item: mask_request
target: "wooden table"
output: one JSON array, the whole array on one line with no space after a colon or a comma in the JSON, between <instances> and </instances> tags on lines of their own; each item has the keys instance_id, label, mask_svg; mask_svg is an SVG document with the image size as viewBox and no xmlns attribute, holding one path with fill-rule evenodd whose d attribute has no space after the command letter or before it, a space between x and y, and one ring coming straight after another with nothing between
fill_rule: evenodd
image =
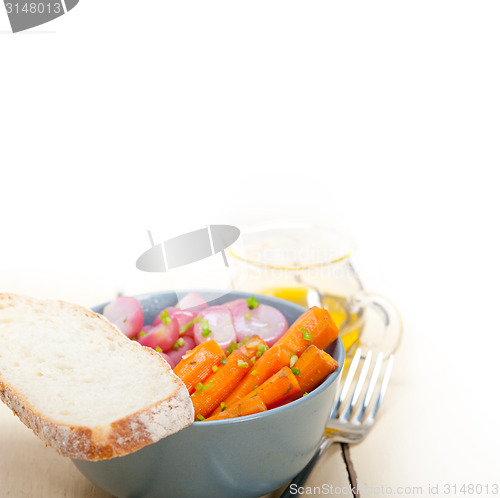
<instances>
[{"instance_id":1,"label":"wooden table","mask_svg":"<svg viewBox=\"0 0 500 498\"><path fill-rule=\"evenodd\" d=\"M375 425L369 435L362 443L343 448L338 443L331 446L315 468L308 481L305 495L364 496L435 496L437 490L441 496L447 486L461 486L473 483L491 486L499 481L497 471L499 461L495 449L495 438L490 438L489 442L482 437L484 424L478 424L473 408L466 404L466 394L446 375L446 361L454 361L438 351L426 347L427 334L405 316L406 329L403 342L397 354L390 386ZM42 442L16 418L6 406L0 404L0 497L61 498L110 498L108 494L92 485L78 472L69 459L60 456L52 448L46 448ZM70 289L64 299L88 306L106 300L106 295L113 295L114 289L103 287L95 294ZM47 284L35 296L57 298L58 282L54 282L52 287ZM24 290L13 280L9 290ZM350 473L347 468L346 457L351 459ZM268 497L279 497L279 490ZM450 496L459 496L458 491Z\"/></svg>"}]
</instances>

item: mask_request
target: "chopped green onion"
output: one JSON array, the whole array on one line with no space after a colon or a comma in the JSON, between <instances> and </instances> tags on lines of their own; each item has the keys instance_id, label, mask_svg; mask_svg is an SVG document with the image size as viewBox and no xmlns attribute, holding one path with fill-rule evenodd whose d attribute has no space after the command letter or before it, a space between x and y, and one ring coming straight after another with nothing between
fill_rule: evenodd
<instances>
[{"instance_id":1,"label":"chopped green onion","mask_svg":"<svg viewBox=\"0 0 500 498\"><path fill-rule=\"evenodd\" d=\"M127 322L127 318L126 316L123 320L123 323L126 323Z\"/></svg>"},{"instance_id":2,"label":"chopped green onion","mask_svg":"<svg viewBox=\"0 0 500 498\"><path fill-rule=\"evenodd\" d=\"M197 418L199 421L203 421L206 420L204 416L200 414L199 415L198 413Z\"/></svg>"},{"instance_id":3,"label":"chopped green onion","mask_svg":"<svg viewBox=\"0 0 500 498\"><path fill-rule=\"evenodd\" d=\"M158 345L155 349L157 350L155 351L162 353L163 351L161 347L159 346Z\"/></svg>"},{"instance_id":4,"label":"chopped green onion","mask_svg":"<svg viewBox=\"0 0 500 498\"><path fill-rule=\"evenodd\" d=\"M301 330L302 332L303 339L309 341L311 340L311 335L304 326Z\"/></svg>"},{"instance_id":5,"label":"chopped green onion","mask_svg":"<svg viewBox=\"0 0 500 498\"><path fill-rule=\"evenodd\" d=\"M268 348L268 346L266 345L260 345L257 347L257 351L256 356L258 357L262 356L262 355Z\"/></svg>"},{"instance_id":6,"label":"chopped green onion","mask_svg":"<svg viewBox=\"0 0 500 498\"><path fill-rule=\"evenodd\" d=\"M182 335L193 325L194 321L194 320L187 323L180 328L179 335Z\"/></svg>"},{"instance_id":7,"label":"chopped green onion","mask_svg":"<svg viewBox=\"0 0 500 498\"><path fill-rule=\"evenodd\" d=\"M226 358L222 358L220 361L220 363L225 364L227 363L227 359Z\"/></svg>"},{"instance_id":8,"label":"chopped green onion","mask_svg":"<svg viewBox=\"0 0 500 498\"><path fill-rule=\"evenodd\" d=\"M252 316L250 312L246 312L244 315L244 318L248 320L249 320L253 317Z\"/></svg>"},{"instance_id":9,"label":"chopped green onion","mask_svg":"<svg viewBox=\"0 0 500 498\"><path fill-rule=\"evenodd\" d=\"M160 316L161 322L165 325L171 322L171 318L170 318L168 313L166 309L160 314Z\"/></svg>"},{"instance_id":10,"label":"chopped green onion","mask_svg":"<svg viewBox=\"0 0 500 498\"><path fill-rule=\"evenodd\" d=\"M248 368L249 365L248 362L242 361L243 360L238 360L238 364L237 364L239 368Z\"/></svg>"},{"instance_id":11,"label":"chopped green onion","mask_svg":"<svg viewBox=\"0 0 500 498\"><path fill-rule=\"evenodd\" d=\"M199 317L194 318L193 323L195 323L195 324L200 322L201 321L203 317L201 316L197 316Z\"/></svg>"},{"instance_id":12,"label":"chopped green onion","mask_svg":"<svg viewBox=\"0 0 500 498\"><path fill-rule=\"evenodd\" d=\"M307 395L308 393L309 392L304 392L303 397Z\"/></svg>"},{"instance_id":13,"label":"chopped green onion","mask_svg":"<svg viewBox=\"0 0 500 498\"><path fill-rule=\"evenodd\" d=\"M130 339L133 341L137 341L137 336L136 338L135 336Z\"/></svg>"},{"instance_id":14,"label":"chopped green onion","mask_svg":"<svg viewBox=\"0 0 500 498\"><path fill-rule=\"evenodd\" d=\"M147 335L147 332L143 331L140 331L139 336L141 338L142 338Z\"/></svg>"},{"instance_id":15,"label":"chopped green onion","mask_svg":"<svg viewBox=\"0 0 500 498\"><path fill-rule=\"evenodd\" d=\"M250 310L251 310L255 308L260 304L258 300L253 296L251 297L246 300Z\"/></svg>"},{"instance_id":16,"label":"chopped green onion","mask_svg":"<svg viewBox=\"0 0 500 498\"><path fill-rule=\"evenodd\" d=\"M213 382L209 382L205 384L201 383L196 384L195 387L196 393L194 393L194 394L208 390L209 388L213 386L214 383Z\"/></svg>"},{"instance_id":17,"label":"chopped green onion","mask_svg":"<svg viewBox=\"0 0 500 498\"><path fill-rule=\"evenodd\" d=\"M257 371L255 370L254 370L250 372L250 375L255 375L253 376L257 375Z\"/></svg>"},{"instance_id":18,"label":"chopped green onion","mask_svg":"<svg viewBox=\"0 0 500 498\"><path fill-rule=\"evenodd\" d=\"M234 350L238 349L239 345L236 343L235 343L232 341L229 347L226 352L227 355L230 355Z\"/></svg>"},{"instance_id":19,"label":"chopped green onion","mask_svg":"<svg viewBox=\"0 0 500 498\"><path fill-rule=\"evenodd\" d=\"M215 365L213 366L212 367L212 371L214 372L218 371L219 367Z\"/></svg>"},{"instance_id":20,"label":"chopped green onion","mask_svg":"<svg viewBox=\"0 0 500 498\"><path fill-rule=\"evenodd\" d=\"M180 338L173 344L172 349L177 350L182 346L186 343L185 342L183 338Z\"/></svg>"},{"instance_id":21,"label":"chopped green onion","mask_svg":"<svg viewBox=\"0 0 500 498\"><path fill-rule=\"evenodd\" d=\"M208 337L212 332L209 327L209 325L208 320L204 320L202 323L202 336L204 337Z\"/></svg>"},{"instance_id":22,"label":"chopped green onion","mask_svg":"<svg viewBox=\"0 0 500 498\"><path fill-rule=\"evenodd\" d=\"M290 368L292 368L294 366L298 359L298 356L297 355L293 355L290 360Z\"/></svg>"},{"instance_id":23,"label":"chopped green onion","mask_svg":"<svg viewBox=\"0 0 500 498\"><path fill-rule=\"evenodd\" d=\"M223 402L220 403L221 409L221 411L224 411L227 407L225 403Z\"/></svg>"},{"instance_id":24,"label":"chopped green onion","mask_svg":"<svg viewBox=\"0 0 500 498\"><path fill-rule=\"evenodd\" d=\"M300 369L294 367L292 368L291 369L292 373L296 376L301 376Z\"/></svg>"}]
</instances>

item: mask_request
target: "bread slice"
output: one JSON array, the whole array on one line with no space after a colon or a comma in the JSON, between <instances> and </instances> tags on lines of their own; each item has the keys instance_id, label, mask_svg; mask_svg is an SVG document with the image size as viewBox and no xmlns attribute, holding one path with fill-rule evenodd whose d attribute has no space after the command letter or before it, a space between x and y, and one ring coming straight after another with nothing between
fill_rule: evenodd
<instances>
[{"instance_id":1,"label":"bread slice","mask_svg":"<svg viewBox=\"0 0 500 498\"><path fill-rule=\"evenodd\" d=\"M187 389L159 354L128 339L113 325L102 316L82 307L60 301L40 300L13 294L0 294L0 397L26 425L46 443L64 456L88 460L100 460L128 454L184 428L194 421L194 410Z\"/></svg>"}]
</instances>

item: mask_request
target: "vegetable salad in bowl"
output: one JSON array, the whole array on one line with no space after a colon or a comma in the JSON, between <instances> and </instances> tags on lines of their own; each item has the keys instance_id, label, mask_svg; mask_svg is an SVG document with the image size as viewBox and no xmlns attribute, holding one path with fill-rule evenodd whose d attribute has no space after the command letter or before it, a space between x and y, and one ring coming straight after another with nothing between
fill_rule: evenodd
<instances>
[{"instance_id":1,"label":"vegetable salad in bowl","mask_svg":"<svg viewBox=\"0 0 500 498\"><path fill-rule=\"evenodd\" d=\"M273 409L305 396L322 383L324 379L338 368L338 363L325 349L338 337L338 330L329 313L321 308L314 307L307 310L290 326L282 312L271 305L262 303L254 296L236 299L210 306L200 294L192 292L185 295L176 305L163 308L151 324L145 324L143 308L138 298L126 296L119 297L104 307L102 314L129 338L155 350L167 361L188 389L195 409L195 420L200 421L212 421L251 415Z\"/></svg>"}]
</instances>

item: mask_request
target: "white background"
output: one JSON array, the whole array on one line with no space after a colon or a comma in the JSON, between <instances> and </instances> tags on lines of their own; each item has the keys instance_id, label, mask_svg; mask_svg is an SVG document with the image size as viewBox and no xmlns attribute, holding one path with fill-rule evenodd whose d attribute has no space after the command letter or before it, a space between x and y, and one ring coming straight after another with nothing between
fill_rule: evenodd
<instances>
[{"instance_id":1,"label":"white background","mask_svg":"<svg viewBox=\"0 0 500 498\"><path fill-rule=\"evenodd\" d=\"M435 380L442 390L453 389L461 393L456 411L477 410L477 421L493 420L497 404L490 390L496 387L500 349L498 311L500 266L498 173L500 162L500 39L498 2L385 1L377 2L180 2L82 1L75 9L58 20L25 33L10 34L6 13L0 9L0 290L37 294L43 284L47 295L86 304L108 298L125 281L137 279L134 260L150 244L145 230L152 230L158 241L212 223L243 223L297 219L319 221L348 229L359 241L355 261L367 288L386 294L400 309L408 329L431 350L444 377ZM472 437L488 439L484 445L498 443L498 429L481 421Z\"/></svg>"}]
</instances>

